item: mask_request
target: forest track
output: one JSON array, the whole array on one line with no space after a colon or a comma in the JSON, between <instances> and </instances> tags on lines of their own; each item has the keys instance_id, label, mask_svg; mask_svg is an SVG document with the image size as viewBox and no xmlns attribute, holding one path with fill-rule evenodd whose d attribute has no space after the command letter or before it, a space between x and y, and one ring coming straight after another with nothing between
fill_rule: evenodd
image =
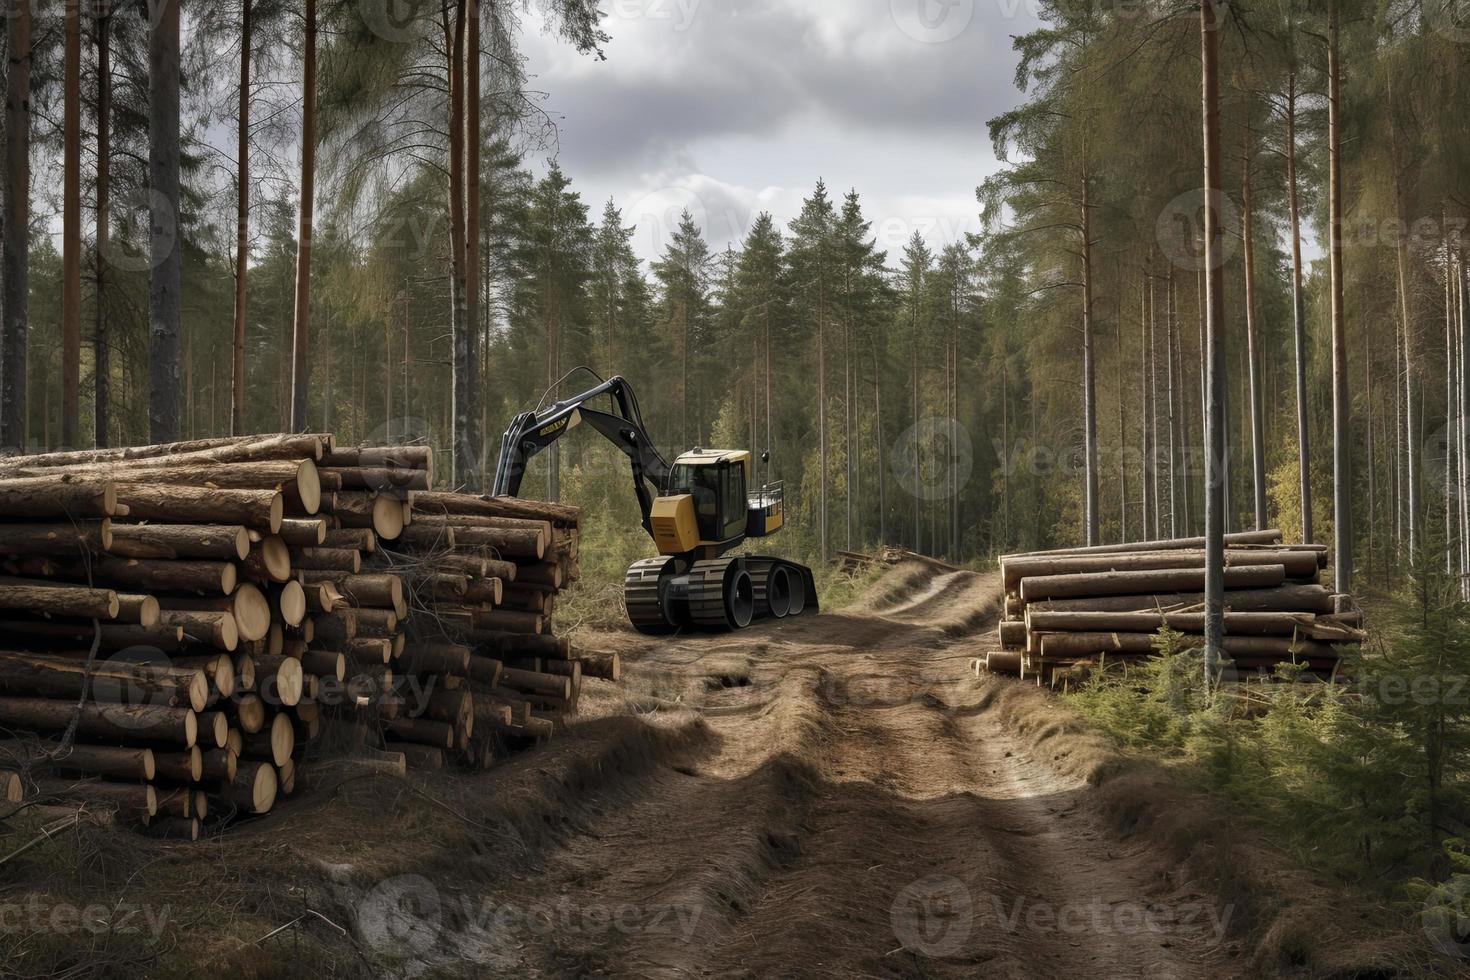
<instances>
[{"instance_id":1,"label":"forest track","mask_svg":"<svg viewBox=\"0 0 1470 980\"><path fill-rule=\"evenodd\" d=\"M585 641L624 654L625 680L562 740L500 771L508 794L522 781L554 774L577 785L555 812L555 831L530 844L530 865L513 874L479 875L478 887L433 875L437 906L462 908L435 921L434 965L453 971L464 963L533 975L588 974L670 977L690 975L1219 976L1233 973L1215 905L1189 886L1176 887L1162 848L1145 839L1121 840L1090 800L1087 782L1032 756L1032 742L1003 726L967 665L981 631L993 626L1001 592L995 576L904 567L885 577L851 608L726 635L652 639L622 632L596 634ZM557 753L578 756L573 778Z\"/></svg>"}]
</instances>

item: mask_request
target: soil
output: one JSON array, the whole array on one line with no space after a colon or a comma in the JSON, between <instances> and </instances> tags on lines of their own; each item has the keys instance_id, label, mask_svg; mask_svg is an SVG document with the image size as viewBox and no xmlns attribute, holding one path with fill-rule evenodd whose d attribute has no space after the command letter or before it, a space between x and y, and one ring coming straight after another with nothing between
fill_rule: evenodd
<instances>
[{"instance_id":1,"label":"soil","mask_svg":"<svg viewBox=\"0 0 1470 980\"><path fill-rule=\"evenodd\" d=\"M1166 774L1126 761L1043 692L1012 680L975 678L968 665L994 627L1002 591L996 576L903 565L848 608L723 635L650 639L622 629L583 634L581 645L623 655L623 682L587 681L579 720L546 746L512 757L487 774L411 773L407 783L328 764L309 771L306 789L270 815L203 844L131 843L106 887L84 871L66 891L26 864L6 894L45 889L81 901L91 893L168 905L175 915L168 945L93 941L86 949L10 938L7 963L26 972L78 972L76 963L107 962L109 974L184 975L203 963L224 974L422 976L782 976L1217 977L1284 972L1369 976L1388 948L1354 925L1353 905L1302 875L1252 871L1283 866L1279 856L1235 850Z\"/></svg>"}]
</instances>

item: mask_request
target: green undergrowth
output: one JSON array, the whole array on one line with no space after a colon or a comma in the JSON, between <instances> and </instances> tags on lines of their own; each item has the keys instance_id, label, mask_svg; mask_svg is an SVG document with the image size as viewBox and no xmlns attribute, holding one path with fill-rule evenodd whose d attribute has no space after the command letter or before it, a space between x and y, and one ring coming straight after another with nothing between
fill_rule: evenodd
<instances>
[{"instance_id":1,"label":"green undergrowth","mask_svg":"<svg viewBox=\"0 0 1470 980\"><path fill-rule=\"evenodd\" d=\"M1215 683L1207 685L1202 651L1190 647L1181 635L1162 630L1157 641L1158 656L1130 664L1110 663L1065 697L1074 708L1124 746L1166 762L1189 781L1232 798L1272 838L1309 867L1371 891L1405 911L1430 919L1470 922L1470 861L1464 841L1470 834L1470 607L1443 575L1424 574L1404 592L1374 604L1369 642L1359 651L1343 648L1348 657L1337 684L1321 682L1298 665L1282 665L1270 676L1239 676L1227 668Z\"/></svg>"}]
</instances>

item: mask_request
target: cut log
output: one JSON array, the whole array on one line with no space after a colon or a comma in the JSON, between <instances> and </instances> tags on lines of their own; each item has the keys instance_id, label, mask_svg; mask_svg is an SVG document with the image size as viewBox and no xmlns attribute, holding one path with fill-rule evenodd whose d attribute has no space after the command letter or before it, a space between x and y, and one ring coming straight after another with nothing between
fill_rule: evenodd
<instances>
[{"instance_id":1,"label":"cut log","mask_svg":"<svg viewBox=\"0 0 1470 980\"><path fill-rule=\"evenodd\" d=\"M186 486L159 486L143 484L130 484L118 487L118 503L128 507L130 521L152 521L169 523L238 524L275 534L279 530L284 511L283 497L279 492L268 490L219 490Z\"/></svg>"},{"instance_id":2,"label":"cut log","mask_svg":"<svg viewBox=\"0 0 1470 980\"><path fill-rule=\"evenodd\" d=\"M418 494L415 499L416 505L427 512L478 514L483 516L546 520L558 527L575 528L580 524L581 508L559 504L506 497L471 497L460 494L427 492Z\"/></svg>"},{"instance_id":3,"label":"cut log","mask_svg":"<svg viewBox=\"0 0 1470 980\"><path fill-rule=\"evenodd\" d=\"M243 559L249 552L250 541L246 527L235 525L118 524L112 528L112 541L108 550L116 557L144 559L201 559L232 560Z\"/></svg>"},{"instance_id":4,"label":"cut log","mask_svg":"<svg viewBox=\"0 0 1470 980\"><path fill-rule=\"evenodd\" d=\"M341 653L323 650L307 650L301 659L302 667L306 674L318 677L330 677L340 682L346 677L346 657Z\"/></svg>"},{"instance_id":5,"label":"cut log","mask_svg":"<svg viewBox=\"0 0 1470 980\"><path fill-rule=\"evenodd\" d=\"M288 707L296 705L301 699L304 687L304 674L301 661L284 656L272 657L267 656L255 659L257 687L263 699L269 704Z\"/></svg>"},{"instance_id":6,"label":"cut log","mask_svg":"<svg viewBox=\"0 0 1470 980\"><path fill-rule=\"evenodd\" d=\"M1104 611L1119 612L1142 611L1199 611L1204 601L1203 592L1188 593L1167 593L1118 596L1101 596L1050 600L1024 607L1036 611ZM1278 588L1228 591L1224 597L1229 611L1331 613L1332 593L1321 585L1287 585Z\"/></svg>"},{"instance_id":7,"label":"cut log","mask_svg":"<svg viewBox=\"0 0 1470 980\"><path fill-rule=\"evenodd\" d=\"M326 532L320 541L300 543L309 546L323 546L327 548L357 550L367 554L373 554L377 548L377 534L370 528L345 528Z\"/></svg>"},{"instance_id":8,"label":"cut log","mask_svg":"<svg viewBox=\"0 0 1470 980\"><path fill-rule=\"evenodd\" d=\"M185 637L195 642L210 645L219 650L232 651L237 648L239 640L238 627L233 614L226 612L200 611L166 609L161 612L160 623L167 627L178 627L183 629Z\"/></svg>"},{"instance_id":9,"label":"cut log","mask_svg":"<svg viewBox=\"0 0 1470 980\"><path fill-rule=\"evenodd\" d=\"M301 547L320 547L327 539L329 533L326 520L319 518L290 518L283 519L278 535L287 545Z\"/></svg>"},{"instance_id":10,"label":"cut log","mask_svg":"<svg viewBox=\"0 0 1470 980\"><path fill-rule=\"evenodd\" d=\"M192 709L149 705L83 704L78 712L73 702L35 698L3 697L0 701L0 726L15 730L30 730L40 732L61 732L66 730L75 712L79 716L78 731L82 736L127 742L157 743L193 746L197 739L197 716Z\"/></svg>"},{"instance_id":11,"label":"cut log","mask_svg":"<svg viewBox=\"0 0 1470 980\"><path fill-rule=\"evenodd\" d=\"M394 445L383 447L352 447L340 448L323 456L320 464L324 467L357 467L406 469L411 470L433 470L432 447L420 445Z\"/></svg>"},{"instance_id":12,"label":"cut log","mask_svg":"<svg viewBox=\"0 0 1470 980\"><path fill-rule=\"evenodd\" d=\"M358 491L344 491L335 495L332 511L345 527L372 528L382 539L391 541L398 538L403 530L403 513L400 501L390 496Z\"/></svg>"},{"instance_id":13,"label":"cut log","mask_svg":"<svg viewBox=\"0 0 1470 980\"><path fill-rule=\"evenodd\" d=\"M1159 635L1152 633L1047 633L1038 635L1041 659L1079 658L1111 653L1150 654L1158 649ZM1226 636L1223 641L1224 650L1231 655L1276 657L1290 661L1294 650L1299 658L1337 657L1331 646L1311 641L1293 642L1290 638L1267 636ZM1183 649L1197 648L1203 641L1201 637L1185 637Z\"/></svg>"},{"instance_id":14,"label":"cut log","mask_svg":"<svg viewBox=\"0 0 1470 980\"><path fill-rule=\"evenodd\" d=\"M152 785L89 780L76 782L49 778L36 781L39 798L98 806L114 809L125 819L136 820L154 816L158 811L158 798Z\"/></svg>"},{"instance_id":15,"label":"cut log","mask_svg":"<svg viewBox=\"0 0 1470 980\"><path fill-rule=\"evenodd\" d=\"M1000 560L1004 563L1013 559L1037 555L1073 556L1173 550L1203 550L1206 546L1204 537L1196 537L1061 549L1044 552L1026 552L1003 555ZM1249 531L1226 534L1224 540L1227 546L1262 545L1278 545L1284 536L1280 530Z\"/></svg>"},{"instance_id":16,"label":"cut log","mask_svg":"<svg viewBox=\"0 0 1470 980\"><path fill-rule=\"evenodd\" d=\"M199 782L203 777L203 754L197 745L182 752L160 752L155 754L158 778L166 781L179 782Z\"/></svg>"},{"instance_id":17,"label":"cut log","mask_svg":"<svg viewBox=\"0 0 1470 980\"><path fill-rule=\"evenodd\" d=\"M483 630L461 631L463 641L478 653L501 658L516 656L537 656L570 659L572 655L570 643L566 638L547 635Z\"/></svg>"},{"instance_id":18,"label":"cut log","mask_svg":"<svg viewBox=\"0 0 1470 980\"><path fill-rule=\"evenodd\" d=\"M476 613L474 620L478 629L490 631L518 632L528 634L541 634L545 628L544 618L538 613L496 609L492 611Z\"/></svg>"},{"instance_id":19,"label":"cut log","mask_svg":"<svg viewBox=\"0 0 1470 980\"><path fill-rule=\"evenodd\" d=\"M228 803L243 812L253 814L264 814L269 812L274 805L278 790L278 778L276 768L270 762L242 761L237 764L237 773L235 779L222 786L220 795Z\"/></svg>"},{"instance_id":20,"label":"cut log","mask_svg":"<svg viewBox=\"0 0 1470 980\"><path fill-rule=\"evenodd\" d=\"M86 582L89 574L96 583L126 587L131 591L154 592L183 591L227 595L234 590L237 580L236 566L229 562L130 559L106 557L88 564L76 563L55 563L50 569L52 576Z\"/></svg>"},{"instance_id":21,"label":"cut log","mask_svg":"<svg viewBox=\"0 0 1470 980\"><path fill-rule=\"evenodd\" d=\"M468 676L472 652L469 647L454 644L414 641L407 646L403 656L404 670L410 673Z\"/></svg>"},{"instance_id":22,"label":"cut log","mask_svg":"<svg viewBox=\"0 0 1470 980\"><path fill-rule=\"evenodd\" d=\"M275 613L286 626L294 627L301 626L306 618L307 602L303 586L297 581L293 580L271 590L271 598Z\"/></svg>"},{"instance_id":23,"label":"cut log","mask_svg":"<svg viewBox=\"0 0 1470 980\"><path fill-rule=\"evenodd\" d=\"M110 481L60 476L29 479L0 479L0 513L9 518L44 519L66 519L105 518L117 515L119 504L117 486Z\"/></svg>"},{"instance_id":24,"label":"cut log","mask_svg":"<svg viewBox=\"0 0 1470 980\"><path fill-rule=\"evenodd\" d=\"M1127 571L1177 569L1203 569L1205 565L1205 552L1190 550L1169 550L1150 553L1124 553L1108 555L1039 555L1008 559L1002 563L1003 582L1007 591L1017 591L1026 577ZM1231 567L1281 564L1286 570L1286 575L1292 579L1314 580L1319 572L1318 554L1314 552L1273 549L1233 549L1226 552L1226 565Z\"/></svg>"},{"instance_id":25,"label":"cut log","mask_svg":"<svg viewBox=\"0 0 1470 980\"><path fill-rule=\"evenodd\" d=\"M291 561L294 568L305 571L343 572L356 575L361 569L361 552L354 550L319 548L298 548L291 550Z\"/></svg>"},{"instance_id":26,"label":"cut log","mask_svg":"<svg viewBox=\"0 0 1470 980\"><path fill-rule=\"evenodd\" d=\"M292 557L291 550L282 537L272 535L252 544L248 554L242 563L243 576L254 582L262 584L281 584L290 580L292 572Z\"/></svg>"},{"instance_id":27,"label":"cut log","mask_svg":"<svg viewBox=\"0 0 1470 980\"><path fill-rule=\"evenodd\" d=\"M396 549L417 552L437 552L455 548L459 543L457 533L454 528L445 526L407 527L402 529L393 545Z\"/></svg>"},{"instance_id":28,"label":"cut log","mask_svg":"<svg viewBox=\"0 0 1470 980\"><path fill-rule=\"evenodd\" d=\"M355 638L347 643L343 650L347 655L357 660L367 663L389 663L393 655L393 644L391 640L372 638Z\"/></svg>"},{"instance_id":29,"label":"cut log","mask_svg":"<svg viewBox=\"0 0 1470 980\"><path fill-rule=\"evenodd\" d=\"M116 592L106 589L65 586L0 577L0 610L23 611L39 614L92 619L111 620L117 617L121 606Z\"/></svg>"},{"instance_id":30,"label":"cut log","mask_svg":"<svg viewBox=\"0 0 1470 980\"><path fill-rule=\"evenodd\" d=\"M394 494L431 489L430 471L412 468L358 466L354 467L336 467L324 468L323 472L338 477L345 490L368 490Z\"/></svg>"},{"instance_id":31,"label":"cut log","mask_svg":"<svg viewBox=\"0 0 1470 980\"><path fill-rule=\"evenodd\" d=\"M48 768L58 772L95 775L120 780L150 781L155 778L156 762L153 750L148 748L105 746L74 743L61 752L61 742L26 740L7 740L0 743L0 766Z\"/></svg>"},{"instance_id":32,"label":"cut log","mask_svg":"<svg viewBox=\"0 0 1470 980\"><path fill-rule=\"evenodd\" d=\"M0 524L0 555L29 556L78 557L89 553L98 554L112 547L113 539L110 519L105 518L100 521L77 523L44 523Z\"/></svg>"},{"instance_id":33,"label":"cut log","mask_svg":"<svg viewBox=\"0 0 1470 980\"><path fill-rule=\"evenodd\" d=\"M567 699L571 698L572 690L571 678L567 677L506 667L501 672L499 686L526 693L552 696Z\"/></svg>"},{"instance_id":34,"label":"cut log","mask_svg":"<svg viewBox=\"0 0 1470 980\"><path fill-rule=\"evenodd\" d=\"M119 611L114 622L149 627L158 625L161 610L157 599L153 595L128 593L118 593Z\"/></svg>"},{"instance_id":35,"label":"cut log","mask_svg":"<svg viewBox=\"0 0 1470 980\"><path fill-rule=\"evenodd\" d=\"M1031 611L1022 627L1038 632L1156 632L1166 626L1176 632L1199 634L1204 632L1204 612L1170 613L1127 612L1049 612ZM1366 638L1362 632L1329 622L1319 622L1312 614L1280 612L1227 612L1224 621L1226 633L1231 635L1278 636L1297 636L1334 642L1363 642Z\"/></svg>"},{"instance_id":36,"label":"cut log","mask_svg":"<svg viewBox=\"0 0 1470 980\"><path fill-rule=\"evenodd\" d=\"M204 709L208 699L209 685L203 671L178 668L140 666L118 661L99 661L94 663L89 674L85 660L8 651L0 653L0 690L7 694L34 697L64 698L73 701L86 692L88 698L99 702L193 708L196 712Z\"/></svg>"},{"instance_id":37,"label":"cut log","mask_svg":"<svg viewBox=\"0 0 1470 980\"><path fill-rule=\"evenodd\" d=\"M1069 575L1039 576L1024 579L1021 584L1022 599L1029 602L1061 598L1104 596L1174 591L1201 591L1204 585L1205 569L1184 569L1106 572ZM1226 589L1255 589L1281 586L1286 580L1286 569L1280 565L1226 567L1224 575Z\"/></svg>"},{"instance_id":38,"label":"cut log","mask_svg":"<svg viewBox=\"0 0 1470 980\"><path fill-rule=\"evenodd\" d=\"M233 714L240 735L255 734L264 728L267 716L265 701L258 694L244 694L233 700L226 709L227 714ZM230 745L239 754L241 750L240 746Z\"/></svg>"},{"instance_id":39,"label":"cut log","mask_svg":"<svg viewBox=\"0 0 1470 980\"><path fill-rule=\"evenodd\" d=\"M545 553L548 535L538 530L522 528L503 529L481 528L471 528L460 526L445 526L444 530L452 530L455 544L461 546L490 548L503 557L541 560Z\"/></svg>"},{"instance_id":40,"label":"cut log","mask_svg":"<svg viewBox=\"0 0 1470 980\"><path fill-rule=\"evenodd\" d=\"M278 768L289 761L295 746L295 733L289 717L284 714L277 714L271 721L268 727L262 731L244 736L245 758L269 761Z\"/></svg>"}]
</instances>

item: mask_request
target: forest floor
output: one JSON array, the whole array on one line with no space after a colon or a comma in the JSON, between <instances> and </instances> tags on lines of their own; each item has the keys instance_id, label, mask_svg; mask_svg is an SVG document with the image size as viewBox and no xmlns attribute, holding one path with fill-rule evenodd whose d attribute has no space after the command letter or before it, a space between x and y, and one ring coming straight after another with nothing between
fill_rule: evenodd
<instances>
[{"instance_id":1,"label":"forest floor","mask_svg":"<svg viewBox=\"0 0 1470 980\"><path fill-rule=\"evenodd\" d=\"M406 781L325 769L271 816L199 845L75 838L19 860L19 878L0 879L0 909L26 899L139 907L137 933L72 936L0 929L1 972L71 972L105 964L113 974L183 975L206 965L227 975L548 976L564 975L1113 976L1396 975L1415 937L1380 909L1297 870L1243 822L1148 761L1125 757L1035 686L969 674L968 661L987 641L1001 596L995 576L906 566L890 572L848 608L726 635L649 639L621 629L589 633L580 642L624 656L623 683L588 682L582 718L564 735L485 774L412 774Z\"/></svg>"}]
</instances>

